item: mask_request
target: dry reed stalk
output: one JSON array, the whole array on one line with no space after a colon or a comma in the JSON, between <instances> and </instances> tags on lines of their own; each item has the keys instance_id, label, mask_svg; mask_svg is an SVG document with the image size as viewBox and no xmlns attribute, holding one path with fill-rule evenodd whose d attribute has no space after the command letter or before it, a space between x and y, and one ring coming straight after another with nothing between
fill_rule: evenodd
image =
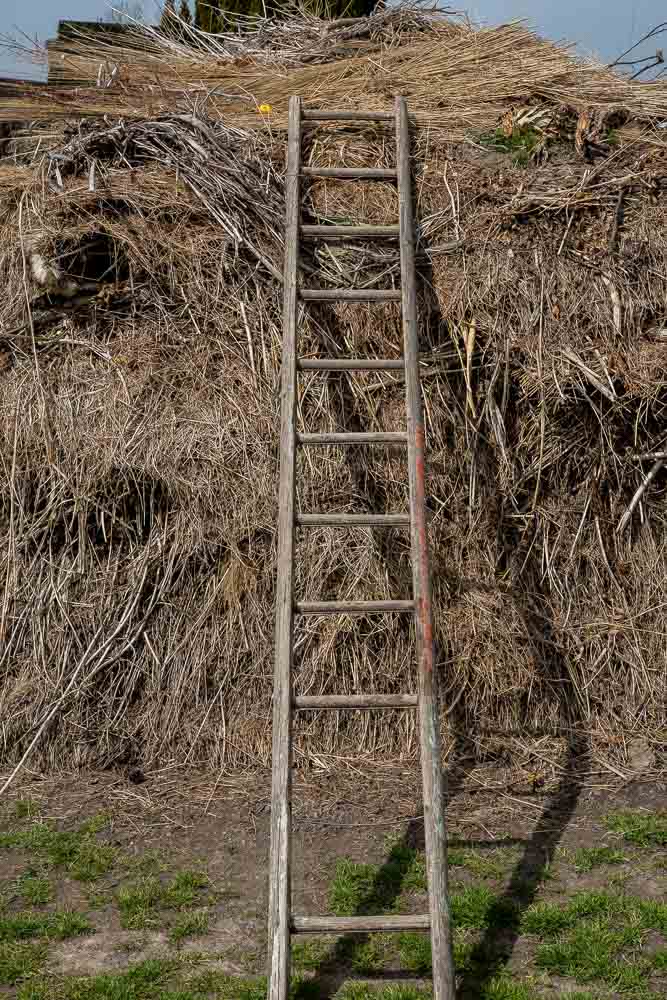
<instances>
[{"instance_id":1,"label":"dry reed stalk","mask_svg":"<svg viewBox=\"0 0 667 1000\"><path fill-rule=\"evenodd\" d=\"M150 51L134 51L119 88L105 90L86 111L87 91L40 95L30 112L82 114L0 164L0 374L1 576L4 583L0 694L4 722L0 758L11 772L34 743L33 767L183 764L249 771L268 764L280 331L284 135L279 127L261 128L241 104L193 103L214 80L236 81L239 93L260 76L254 35L245 67L240 57L197 52L190 87L178 45L153 37ZM638 457L663 454L667 411L664 338L667 262L663 185L666 149L644 125L664 104L664 90L613 79L515 26L484 32L439 24L379 41L383 79L402 80L425 128L415 133L415 179L419 212L420 311L438 655L446 695L443 727L451 752L503 759L509 748L519 777L538 763L559 772L564 734L586 733L603 773L629 774L629 745L638 732L659 752L664 743L665 653L663 584L667 563L664 467L647 482ZM382 619L308 619L297 630L296 690L304 694L410 690L414 681L409 626L397 615ZM397 531L303 530L295 579L299 594L311 598L405 596L410 586L409 542ZM333 448L299 458L299 502L303 511L405 511L408 494L402 453ZM304 430L397 430L403 421L403 385L397 373L310 373L300 381L299 419ZM299 766L330 770L344 761L410 759L417 753L413 719L319 713L298 721ZM312 308L302 319L300 352L306 356L400 357L401 333L397 308L342 304ZM544 160L521 167L478 142L518 93L530 93L560 126ZM281 101L297 84L314 98L319 77L323 100L342 100L372 76L370 59L354 55L319 66L294 66L272 36L260 67ZM304 280L391 287L398 275L395 250L346 242L304 255ZM394 190L317 182L305 193L304 218L394 221ZM391 166L393 152L385 130L316 129L305 149L310 163ZM574 150L574 114L582 94L601 102L626 108L618 144L590 163ZM31 276L25 303L23 255L39 255L52 279L47 287ZM165 80L150 95L145 82L158 63ZM45 399L52 441L50 454L41 429ZM384 107L385 97L374 91L369 106Z\"/></svg>"}]
</instances>

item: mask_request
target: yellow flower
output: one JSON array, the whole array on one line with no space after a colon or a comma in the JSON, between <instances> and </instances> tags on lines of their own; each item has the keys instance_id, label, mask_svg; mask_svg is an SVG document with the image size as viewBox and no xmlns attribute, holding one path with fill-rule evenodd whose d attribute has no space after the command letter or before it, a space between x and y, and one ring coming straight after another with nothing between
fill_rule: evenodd
<instances>
[{"instance_id":1,"label":"yellow flower","mask_svg":"<svg viewBox=\"0 0 667 1000\"><path fill-rule=\"evenodd\" d=\"M263 114L269 114L272 110L272 105L265 103L258 106L258 111Z\"/></svg>"}]
</instances>

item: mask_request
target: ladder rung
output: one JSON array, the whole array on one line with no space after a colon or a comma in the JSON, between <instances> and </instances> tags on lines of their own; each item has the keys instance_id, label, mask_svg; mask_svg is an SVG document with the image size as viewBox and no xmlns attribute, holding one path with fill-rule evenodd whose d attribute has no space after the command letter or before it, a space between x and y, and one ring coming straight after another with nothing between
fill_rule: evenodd
<instances>
[{"instance_id":1,"label":"ladder rung","mask_svg":"<svg viewBox=\"0 0 667 1000\"><path fill-rule=\"evenodd\" d=\"M301 235L305 237L319 237L328 238L332 237L355 238L397 238L401 232L398 224L387 225L336 225L332 224L324 225L317 225L301 224L300 229Z\"/></svg>"},{"instance_id":2,"label":"ladder rung","mask_svg":"<svg viewBox=\"0 0 667 1000\"><path fill-rule=\"evenodd\" d=\"M410 516L406 514L356 514L334 513L316 513L314 514L296 514L296 525L306 527L329 526L352 527L410 527Z\"/></svg>"},{"instance_id":3,"label":"ladder rung","mask_svg":"<svg viewBox=\"0 0 667 1000\"><path fill-rule=\"evenodd\" d=\"M404 370L404 360L366 359L299 359L296 366L300 370L320 370L325 371L348 370Z\"/></svg>"},{"instance_id":4,"label":"ladder rung","mask_svg":"<svg viewBox=\"0 0 667 1000\"><path fill-rule=\"evenodd\" d=\"M414 708L418 706L418 696L410 694L389 695L373 694L366 695L308 696L299 696L294 698L293 707L297 710L309 710L368 709Z\"/></svg>"},{"instance_id":5,"label":"ladder rung","mask_svg":"<svg viewBox=\"0 0 667 1000\"><path fill-rule=\"evenodd\" d=\"M330 601L298 602L295 607L296 612L300 614L362 614L380 612L403 612L414 611L414 600L396 600L392 601Z\"/></svg>"},{"instance_id":6,"label":"ladder rung","mask_svg":"<svg viewBox=\"0 0 667 1000\"><path fill-rule=\"evenodd\" d=\"M376 168L308 167L302 167L301 173L307 177L315 177L345 179L380 179L395 180L398 172L394 169Z\"/></svg>"},{"instance_id":7,"label":"ladder rung","mask_svg":"<svg viewBox=\"0 0 667 1000\"><path fill-rule=\"evenodd\" d=\"M429 930L430 924L430 919L428 915L384 915L380 916L361 916L345 917L323 916L293 916L291 922L291 928L294 933L345 933L349 932L364 933L387 931Z\"/></svg>"},{"instance_id":8,"label":"ladder rung","mask_svg":"<svg viewBox=\"0 0 667 1000\"><path fill-rule=\"evenodd\" d=\"M403 432L393 432L343 433L324 433L297 434L297 443L301 445L324 445L347 444L407 444L407 434Z\"/></svg>"},{"instance_id":9,"label":"ladder rung","mask_svg":"<svg viewBox=\"0 0 667 1000\"><path fill-rule=\"evenodd\" d=\"M368 121L372 122L389 121L396 121L394 113L328 110L320 109L315 110L311 109L302 109L302 120L309 121Z\"/></svg>"},{"instance_id":10,"label":"ladder rung","mask_svg":"<svg viewBox=\"0 0 667 1000\"><path fill-rule=\"evenodd\" d=\"M296 524L305 527L328 526L353 527L407 527L411 524L409 514L387 514L383 515L367 514L337 514L318 513L314 514L296 514Z\"/></svg>"},{"instance_id":11,"label":"ladder rung","mask_svg":"<svg viewBox=\"0 0 667 1000\"><path fill-rule=\"evenodd\" d=\"M299 295L302 301L334 301L338 300L359 301L400 301L402 297L401 290L357 289L329 289L311 288L299 290Z\"/></svg>"}]
</instances>

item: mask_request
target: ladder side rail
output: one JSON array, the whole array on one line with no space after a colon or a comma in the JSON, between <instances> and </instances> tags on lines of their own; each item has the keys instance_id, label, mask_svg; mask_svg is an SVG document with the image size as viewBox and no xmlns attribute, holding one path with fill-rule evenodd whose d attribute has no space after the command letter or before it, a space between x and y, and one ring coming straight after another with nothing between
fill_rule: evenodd
<instances>
[{"instance_id":1,"label":"ladder side rail","mask_svg":"<svg viewBox=\"0 0 667 1000\"><path fill-rule=\"evenodd\" d=\"M280 472L279 494L273 710L271 827L269 907L269 1000L287 1000L290 980L291 854L292 679L293 595L293 562L295 523L295 463L296 435L295 430L297 331L297 282L300 197L301 123L301 100L291 96L289 106L289 125L286 182L286 223L283 298L283 338L281 384Z\"/></svg>"},{"instance_id":2,"label":"ladder side rail","mask_svg":"<svg viewBox=\"0 0 667 1000\"><path fill-rule=\"evenodd\" d=\"M405 373L413 578L413 593L415 608L416 656L418 671L420 748L423 788L426 859L432 951L434 1000L454 1000L455 992L451 943L451 928L448 898L444 783L434 658L430 577L425 510L425 439L419 378L418 337L414 235L410 162L410 136L406 99L399 96L396 100L396 132L400 233L400 250Z\"/></svg>"}]
</instances>

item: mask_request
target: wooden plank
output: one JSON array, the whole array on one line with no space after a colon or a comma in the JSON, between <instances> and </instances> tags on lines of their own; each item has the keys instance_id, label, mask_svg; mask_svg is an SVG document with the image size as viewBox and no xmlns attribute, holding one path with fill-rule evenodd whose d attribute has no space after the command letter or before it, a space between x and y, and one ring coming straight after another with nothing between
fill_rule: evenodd
<instances>
[{"instance_id":1,"label":"wooden plank","mask_svg":"<svg viewBox=\"0 0 667 1000\"><path fill-rule=\"evenodd\" d=\"M388 122L396 120L394 113L331 110L319 109L304 109L302 112L302 119L306 121L314 121L318 122L327 121L374 122Z\"/></svg>"},{"instance_id":2,"label":"wooden plank","mask_svg":"<svg viewBox=\"0 0 667 1000\"><path fill-rule=\"evenodd\" d=\"M388 600L384 601L332 601L298 602L295 606L295 611L300 614L363 614L381 612L407 612L415 610L415 603L411 600Z\"/></svg>"},{"instance_id":3,"label":"wooden plank","mask_svg":"<svg viewBox=\"0 0 667 1000\"><path fill-rule=\"evenodd\" d=\"M271 844L269 911L269 977L268 1000L288 1000L290 971L291 847L291 757L294 512L295 500L295 433L298 231L300 206L299 173L301 150L301 104L299 98L291 97L289 104L289 123L286 186L286 222L283 290L283 335L281 389L280 473L279 492L277 585L276 601L272 752Z\"/></svg>"},{"instance_id":4,"label":"wooden plank","mask_svg":"<svg viewBox=\"0 0 667 1000\"><path fill-rule=\"evenodd\" d=\"M418 333L414 239L410 161L410 141L408 113L405 98L399 96L396 100L396 123L402 295L410 497L412 521L411 539L419 690L420 742L424 806L425 846L431 933L434 1000L454 1000L455 994L448 896L444 788L434 656L430 577L425 510L425 440L419 379Z\"/></svg>"},{"instance_id":5,"label":"wooden plank","mask_svg":"<svg viewBox=\"0 0 667 1000\"><path fill-rule=\"evenodd\" d=\"M366 694L362 695L343 695L329 696L323 695L294 697L293 706L296 710L337 710L342 709L365 710L414 708L418 707L418 696L410 694L389 695L373 694Z\"/></svg>"},{"instance_id":6,"label":"wooden plank","mask_svg":"<svg viewBox=\"0 0 667 1000\"><path fill-rule=\"evenodd\" d=\"M399 234L399 225L336 225L332 224L324 225L315 225L305 224L300 227L301 235L305 237L330 238L370 238L374 239L381 238L397 238Z\"/></svg>"},{"instance_id":7,"label":"wooden plank","mask_svg":"<svg viewBox=\"0 0 667 1000\"><path fill-rule=\"evenodd\" d=\"M304 301L360 301L377 302L388 301L397 302L402 300L401 290L355 289L332 289L310 288L308 289L300 289L299 296Z\"/></svg>"},{"instance_id":8,"label":"wooden plank","mask_svg":"<svg viewBox=\"0 0 667 1000\"><path fill-rule=\"evenodd\" d=\"M315 513L313 514L297 514L296 519L297 525L306 527L329 526L352 527L410 527L410 514L350 514L340 513L326 514Z\"/></svg>"},{"instance_id":9,"label":"wooden plank","mask_svg":"<svg viewBox=\"0 0 667 1000\"><path fill-rule=\"evenodd\" d=\"M385 370L404 370L404 360L366 359L299 359L297 363L298 370L344 371Z\"/></svg>"},{"instance_id":10,"label":"wooden plank","mask_svg":"<svg viewBox=\"0 0 667 1000\"><path fill-rule=\"evenodd\" d=\"M367 933L385 931L406 931L429 930L429 915L395 915L367 916L346 917L322 916L292 916L292 929L294 933L331 933L335 934L354 933Z\"/></svg>"},{"instance_id":11,"label":"wooden plank","mask_svg":"<svg viewBox=\"0 0 667 1000\"><path fill-rule=\"evenodd\" d=\"M308 166L301 169L302 176L318 178L329 178L359 180L369 179L386 180L395 180L397 176L397 170L389 168L360 168L326 167Z\"/></svg>"},{"instance_id":12,"label":"wooden plank","mask_svg":"<svg viewBox=\"0 0 667 1000\"><path fill-rule=\"evenodd\" d=\"M297 435L297 444L302 445L325 445L348 444L407 444L407 437L404 432L332 433L324 432L322 433L310 433Z\"/></svg>"}]
</instances>

